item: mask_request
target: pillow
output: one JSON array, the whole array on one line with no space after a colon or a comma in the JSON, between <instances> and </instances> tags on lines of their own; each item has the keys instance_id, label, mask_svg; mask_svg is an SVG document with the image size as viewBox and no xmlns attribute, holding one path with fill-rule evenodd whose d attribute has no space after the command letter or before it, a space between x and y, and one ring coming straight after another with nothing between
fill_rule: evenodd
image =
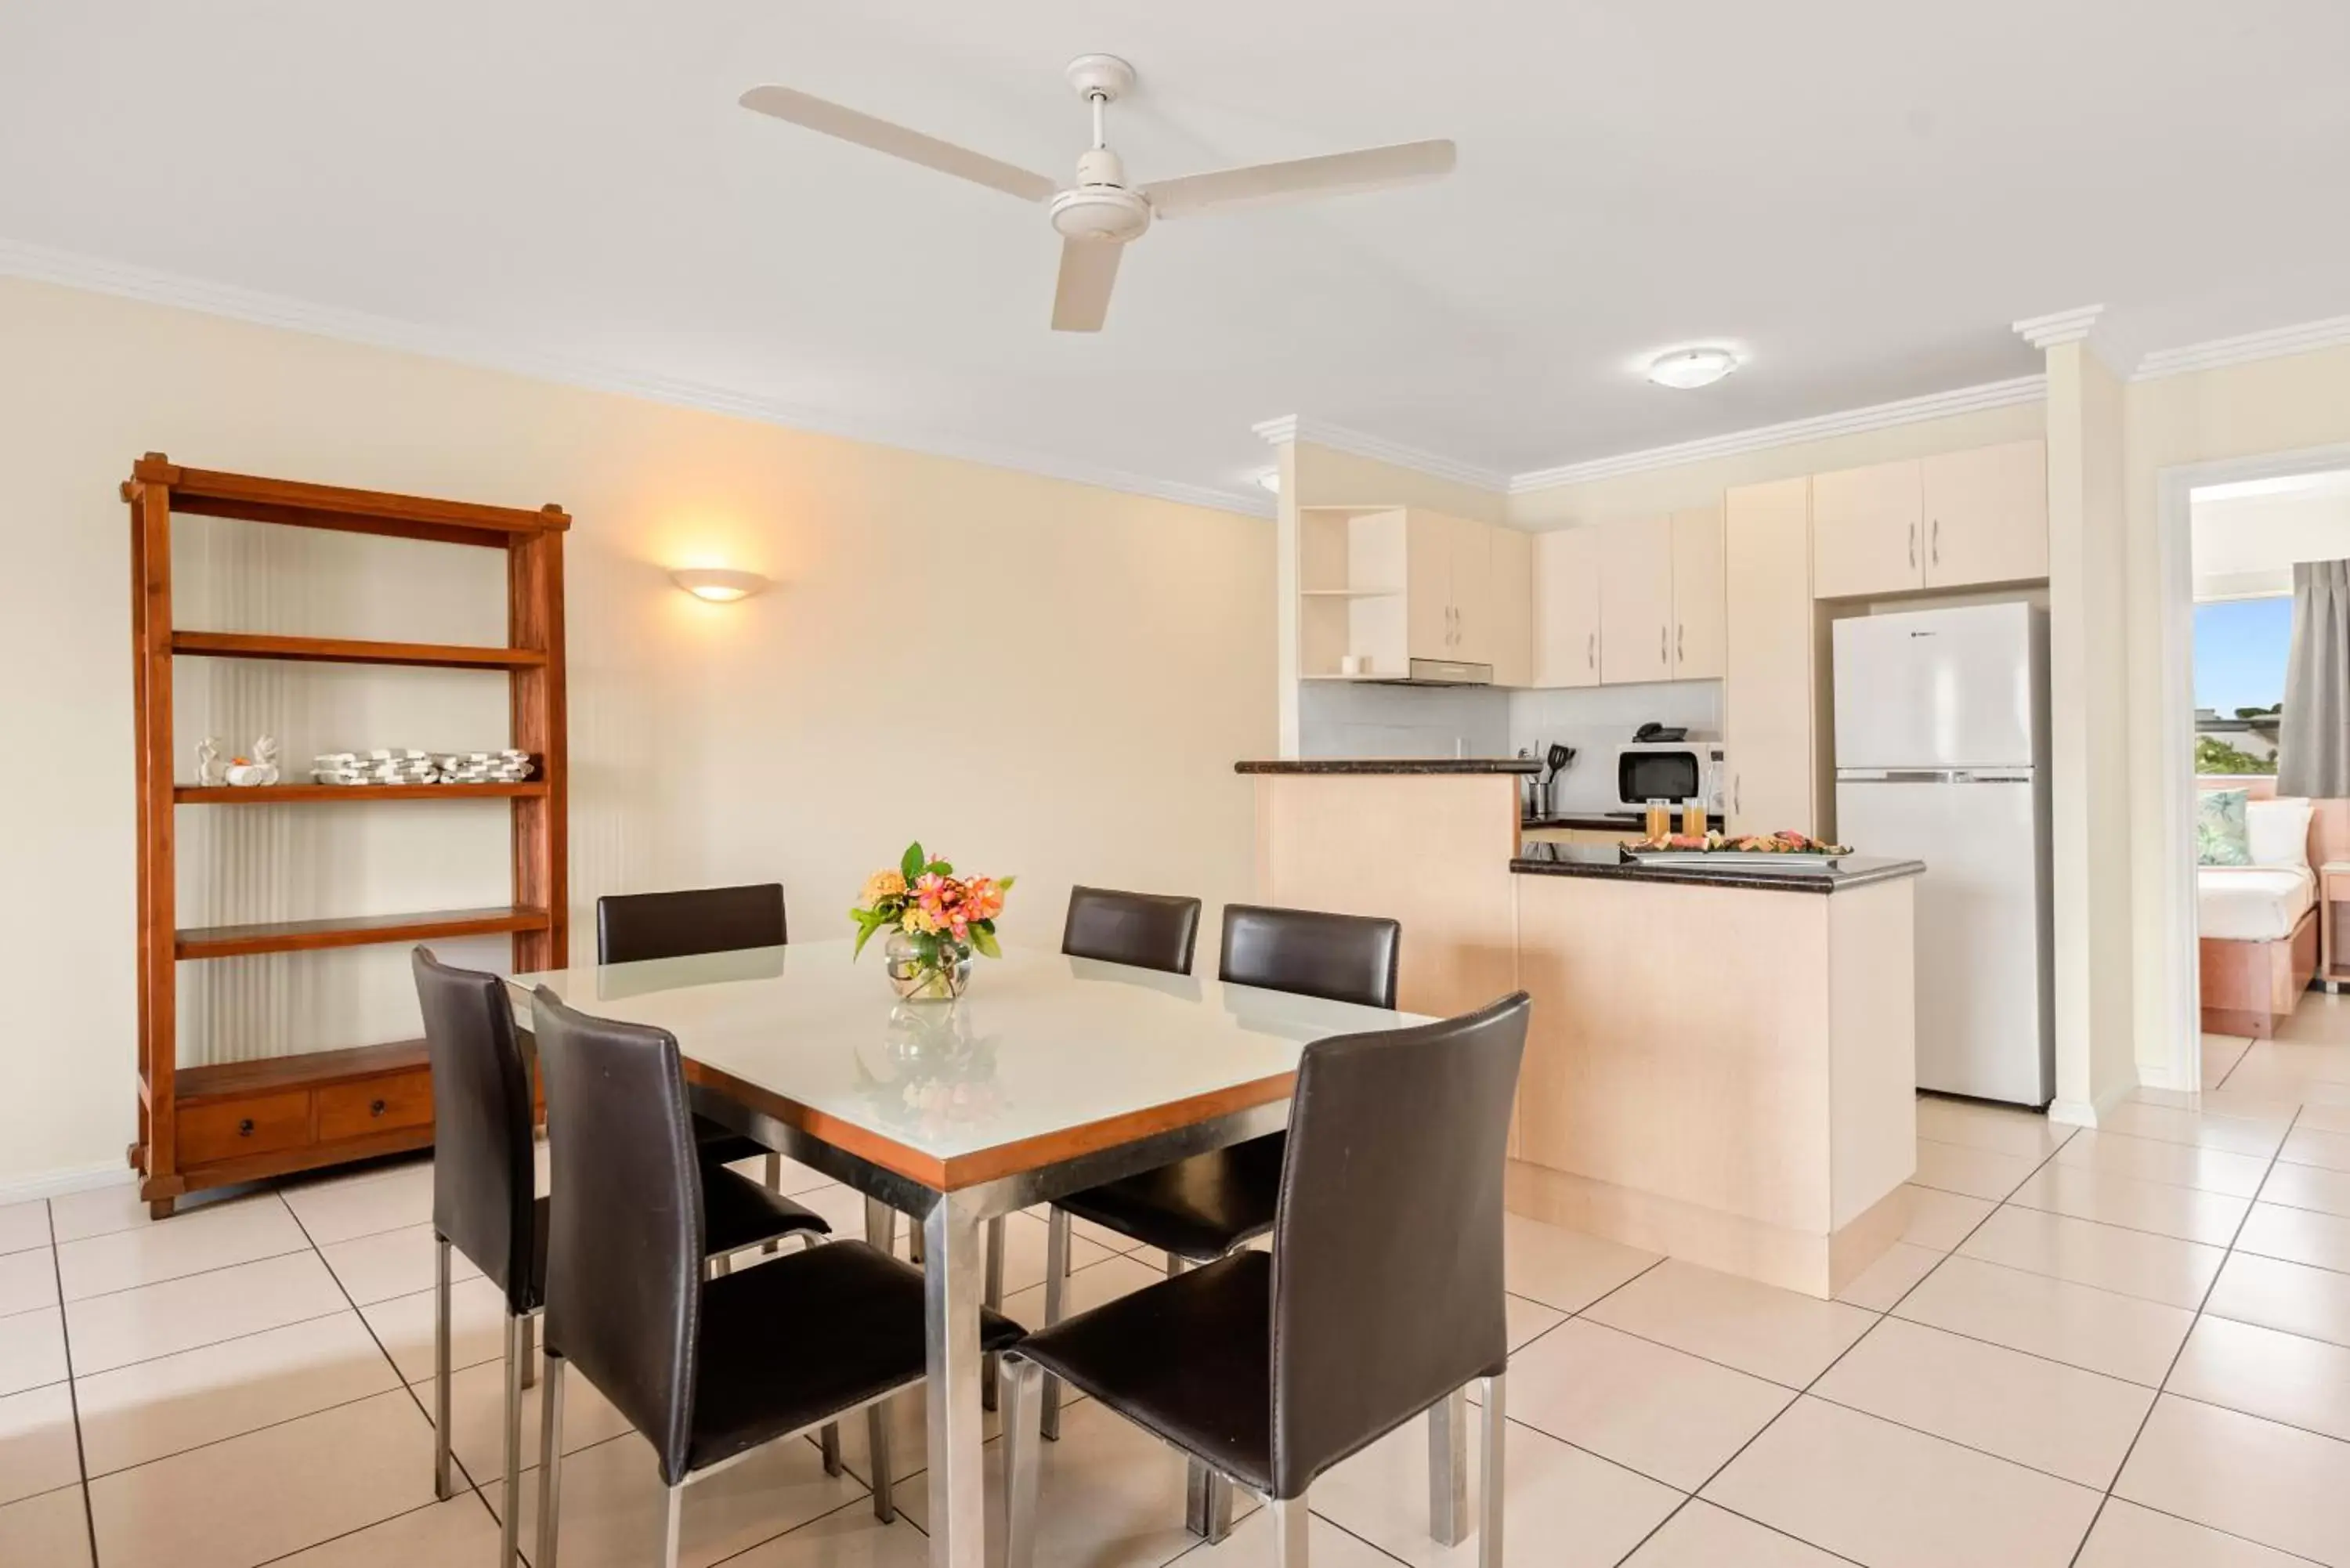
<instances>
[{"instance_id":1,"label":"pillow","mask_svg":"<svg viewBox=\"0 0 2350 1568\"><path fill-rule=\"evenodd\" d=\"M2246 866L2251 864L2247 816L2248 791L2241 789L2205 791L2199 797L2196 819L2197 864L2204 866Z\"/></svg>"},{"instance_id":2,"label":"pillow","mask_svg":"<svg viewBox=\"0 0 2350 1568\"><path fill-rule=\"evenodd\" d=\"M2305 797L2248 801L2246 810L2247 840L2251 862L2255 866L2300 867L2307 866L2307 838L2313 807Z\"/></svg>"}]
</instances>

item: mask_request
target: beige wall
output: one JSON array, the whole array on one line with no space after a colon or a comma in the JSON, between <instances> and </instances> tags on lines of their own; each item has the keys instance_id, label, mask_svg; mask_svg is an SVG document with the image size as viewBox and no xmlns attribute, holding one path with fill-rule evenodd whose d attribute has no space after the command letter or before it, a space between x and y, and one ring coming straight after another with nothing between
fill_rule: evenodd
<instances>
[{"instance_id":1,"label":"beige wall","mask_svg":"<svg viewBox=\"0 0 2350 1568\"><path fill-rule=\"evenodd\" d=\"M1053 943L1071 880L1239 898L1251 881L1251 794L1231 763L1274 745L1274 527L1259 521L46 286L0 280L0 716L13 750L0 794L0 938L10 1023L0 1054L0 1193L39 1179L117 1169L132 1130L133 894L127 524L114 488L143 450L205 466L573 512L569 548L575 951L592 952L592 900L605 891L775 877L785 882L795 936L833 935L863 876L919 834L967 866L1022 876L1005 926L1008 940ZM187 806L190 904L204 919L463 904L503 851L498 806L420 804L258 809L224 826ZM188 614L254 628L463 637L497 604L476 579L483 556L211 524L191 529L178 556ZM497 743L504 701L439 677L184 661L181 770L198 734L276 731L297 767L322 745ZM394 950L205 976L186 1049L209 1057L414 1026ZM674 591L665 569L698 560L754 567L780 579L765 597L721 609Z\"/></svg>"}]
</instances>

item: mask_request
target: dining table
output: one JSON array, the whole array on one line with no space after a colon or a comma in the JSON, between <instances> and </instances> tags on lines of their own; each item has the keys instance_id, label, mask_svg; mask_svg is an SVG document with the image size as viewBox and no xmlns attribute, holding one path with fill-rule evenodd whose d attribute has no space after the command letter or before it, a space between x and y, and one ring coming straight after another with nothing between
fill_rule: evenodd
<instances>
[{"instance_id":1,"label":"dining table","mask_svg":"<svg viewBox=\"0 0 2350 1568\"><path fill-rule=\"evenodd\" d=\"M953 1001L905 1001L895 995L877 952L861 964L848 939L514 975L509 983L519 1025L529 1029L531 995L540 986L578 1011L665 1030L677 1039L689 1081L717 1092L697 1096L695 1109L863 1194L868 1239L887 1247L899 1212L919 1225L925 1286L928 1528L931 1568L983 1568L983 1405L979 1330L988 1221L1106 1182L1284 1128L1301 1051L1315 1039L1423 1022L1392 1011L1009 946L998 960L977 960L966 993Z\"/></svg>"}]
</instances>

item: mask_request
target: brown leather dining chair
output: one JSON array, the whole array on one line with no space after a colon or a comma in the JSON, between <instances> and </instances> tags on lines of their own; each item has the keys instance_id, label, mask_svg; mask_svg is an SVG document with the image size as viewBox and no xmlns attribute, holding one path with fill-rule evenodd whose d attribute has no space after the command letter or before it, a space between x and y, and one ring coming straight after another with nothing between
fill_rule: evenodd
<instances>
[{"instance_id":1,"label":"brown leather dining chair","mask_svg":"<svg viewBox=\"0 0 2350 1568\"><path fill-rule=\"evenodd\" d=\"M1078 886L1072 888L1060 951L1066 955L1187 975L1192 966L1201 905L1197 898L1130 892Z\"/></svg>"},{"instance_id":2,"label":"brown leather dining chair","mask_svg":"<svg viewBox=\"0 0 2350 1568\"><path fill-rule=\"evenodd\" d=\"M451 1436L452 1253L463 1252L503 1294L505 1305L504 1446L505 1497L515 1498L520 1477L521 1400L530 1370L529 1324L544 1307L550 1201L536 1197L531 1076L517 1039L504 981L496 975L444 965L421 946L411 953L411 965L427 1038L434 1109L433 1221L436 1259L434 1368L434 1486L438 1498L452 1496ZM822 1217L721 1167L709 1173L702 1190L704 1241L712 1260L791 1234L811 1246L829 1229ZM511 1507L502 1520L502 1565L518 1563L517 1521ZM837 1431L824 1447L829 1468L838 1468Z\"/></svg>"},{"instance_id":3,"label":"brown leather dining chair","mask_svg":"<svg viewBox=\"0 0 2350 1568\"><path fill-rule=\"evenodd\" d=\"M1031 1568L1035 1552L1040 1438L1035 1420L1043 1374L1056 1376L1224 1478L1268 1499L1280 1568L1305 1568L1309 1488L1321 1474L1423 1413L1431 1416L1431 1535L1456 1545L1466 1524L1465 1473L1455 1461L1468 1383L1482 1382L1480 1568L1502 1563L1507 1338L1503 1262L1504 1154L1530 1005L1523 992L1466 1016L1418 1027L1326 1038L1305 1046L1296 1079L1270 1253L1244 1249L1035 1333L1004 1358L1006 1568Z\"/></svg>"},{"instance_id":4,"label":"brown leather dining chair","mask_svg":"<svg viewBox=\"0 0 2350 1568\"><path fill-rule=\"evenodd\" d=\"M547 1093L554 1185L547 1251L543 1462L535 1568L556 1568L562 1473L559 1433L567 1367L577 1370L650 1443L667 1494L665 1564L677 1568L686 1486L764 1447L864 1409L874 1444L874 1509L892 1518L883 1399L927 1375L923 1278L882 1251L850 1240L791 1253L734 1274L707 1277L699 1263L710 1246L704 1204L694 1199L713 1174L696 1156L678 1044L666 1031L593 1018L570 1009L542 987L533 1003ZM993 1312L982 1313L981 1348L998 1353L1017 1343L1019 1327Z\"/></svg>"}]
</instances>

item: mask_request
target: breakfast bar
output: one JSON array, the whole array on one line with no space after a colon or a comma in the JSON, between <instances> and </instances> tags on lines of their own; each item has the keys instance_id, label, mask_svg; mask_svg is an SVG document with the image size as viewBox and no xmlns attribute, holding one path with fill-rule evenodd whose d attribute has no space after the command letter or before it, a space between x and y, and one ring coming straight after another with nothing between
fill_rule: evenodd
<instances>
[{"instance_id":1,"label":"breakfast bar","mask_svg":"<svg viewBox=\"0 0 2350 1568\"><path fill-rule=\"evenodd\" d=\"M1461 1012L1517 987L1534 998L1508 1172L1508 1206L1518 1213L1818 1296L1831 1296L1882 1255L1905 1229L1904 1185L1915 1168L1913 891L1920 862L1845 855L1823 866L1763 855L1715 855L1694 864L1639 864L1613 846L1524 842L1512 759L1422 761L1343 760L1241 763L1256 783L1257 897L1271 903L1396 916L1404 925L1399 1005L1415 1012Z\"/></svg>"}]
</instances>

